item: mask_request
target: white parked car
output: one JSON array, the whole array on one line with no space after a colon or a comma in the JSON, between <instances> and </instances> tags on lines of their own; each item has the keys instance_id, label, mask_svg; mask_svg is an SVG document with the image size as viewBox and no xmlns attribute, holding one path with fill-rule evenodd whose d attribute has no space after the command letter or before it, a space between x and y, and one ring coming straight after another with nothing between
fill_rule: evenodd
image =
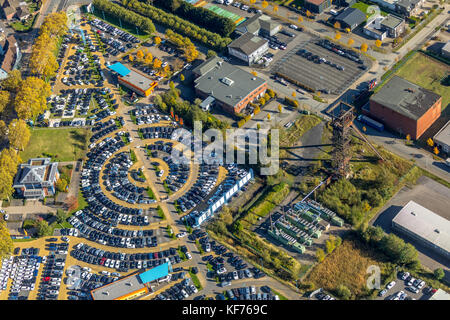
<instances>
[{"instance_id":1,"label":"white parked car","mask_svg":"<svg viewBox=\"0 0 450 320\"><path fill-rule=\"evenodd\" d=\"M176 238L182 238L186 236L187 235L186 232L182 232L180 234L179 232L176 236L178 237Z\"/></svg>"},{"instance_id":2,"label":"white parked car","mask_svg":"<svg viewBox=\"0 0 450 320\"><path fill-rule=\"evenodd\" d=\"M289 28L296 30L298 30L298 26L297 26L293 24L289 25Z\"/></svg>"},{"instance_id":3,"label":"white parked car","mask_svg":"<svg viewBox=\"0 0 450 320\"><path fill-rule=\"evenodd\" d=\"M190 253L188 252L186 252L186 256L189 260L193 258L192 257Z\"/></svg>"}]
</instances>

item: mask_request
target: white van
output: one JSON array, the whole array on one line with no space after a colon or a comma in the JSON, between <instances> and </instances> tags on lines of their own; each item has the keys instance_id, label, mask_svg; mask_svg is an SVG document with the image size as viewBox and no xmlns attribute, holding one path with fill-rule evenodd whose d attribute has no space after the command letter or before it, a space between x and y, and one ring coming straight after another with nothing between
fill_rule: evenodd
<instances>
[{"instance_id":1,"label":"white van","mask_svg":"<svg viewBox=\"0 0 450 320\"><path fill-rule=\"evenodd\" d=\"M337 16L338 14L338 12L336 10L332 9L330 10L330 14L334 15L332 16Z\"/></svg>"}]
</instances>

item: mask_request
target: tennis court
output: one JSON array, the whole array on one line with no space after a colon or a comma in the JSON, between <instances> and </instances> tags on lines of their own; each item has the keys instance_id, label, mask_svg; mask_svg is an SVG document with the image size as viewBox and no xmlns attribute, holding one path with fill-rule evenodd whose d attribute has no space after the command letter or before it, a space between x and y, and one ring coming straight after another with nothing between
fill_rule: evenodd
<instances>
[{"instance_id":1,"label":"tennis court","mask_svg":"<svg viewBox=\"0 0 450 320\"><path fill-rule=\"evenodd\" d=\"M246 19L245 18L238 15L229 11L214 5L212 5L207 8L208 9L214 12L219 15L230 19L237 25L238 25L244 21Z\"/></svg>"}]
</instances>

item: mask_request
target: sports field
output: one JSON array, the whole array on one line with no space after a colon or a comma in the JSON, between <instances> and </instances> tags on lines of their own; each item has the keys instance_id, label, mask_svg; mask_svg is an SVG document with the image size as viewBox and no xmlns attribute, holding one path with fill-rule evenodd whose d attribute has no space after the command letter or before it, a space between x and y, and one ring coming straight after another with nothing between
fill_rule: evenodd
<instances>
[{"instance_id":1,"label":"sports field","mask_svg":"<svg viewBox=\"0 0 450 320\"><path fill-rule=\"evenodd\" d=\"M230 19L237 25L238 25L244 21L246 19L245 18L238 15L229 11L214 5L212 5L207 8L207 9L212 11L219 15Z\"/></svg>"}]
</instances>

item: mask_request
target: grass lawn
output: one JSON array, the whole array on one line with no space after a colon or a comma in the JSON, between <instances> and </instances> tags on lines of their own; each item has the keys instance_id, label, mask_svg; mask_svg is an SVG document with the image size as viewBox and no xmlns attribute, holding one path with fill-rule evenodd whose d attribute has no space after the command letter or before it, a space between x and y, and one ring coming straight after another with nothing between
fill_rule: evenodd
<instances>
[{"instance_id":1,"label":"grass lawn","mask_svg":"<svg viewBox=\"0 0 450 320\"><path fill-rule=\"evenodd\" d=\"M43 129L31 129L31 137L28 145L23 152L20 153L20 156L23 162L24 162L31 158L45 156L51 156L53 160L60 161L72 161L76 160L82 156L88 142L88 131L85 129L76 129L72 128L62 129L45 128Z\"/></svg>"},{"instance_id":2,"label":"grass lawn","mask_svg":"<svg viewBox=\"0 0 450 320\"><path fill-rule=\"evenodd\" d=\"M403 66L399 68L396 74L405 79L432 91L442 96L442 111L446 108L450 102L450 90L441 84L441 81L445 75L447 75L449 71L449 67L445 64L430 57L418 51L413 57L406 62Z\"/></svg>"},{"instance_id":3,"label":"grass lawn","mask_svg":"<svg viewBox=\"0 0 450 320\"><path fill-rule=\"evenodd\" d=\"M193 283L198 290L201 290L202 288L202 287L198 278L196 274L192 273L192 272L190 268L189 273L190 275Z\"/></svg>"},{"instance_id":4,"label":"grass lawn","mask_svg":"<svg viewBox=\"0 0 450 320\"><path fill-rule=\"evenodd\" d=\"M374 6L366 3L360 2L358 2L353 5L350 7L358 9L364 13L366 13L366 16L370 16L370 13L367 12L367 10L370 6ZM380 8L380 14L383 16L387 16L388 13L384 11Z\"/></svg>"},{"instance_id":5,"label":"grass lawn","mask_svg":"<svg viewBox=\"0 0 450 320\"><path fill-rule=\"evenodd\" d=\"M356 239L343 240L343 243L330 254L308 274L305 281L315 284L315 288L322 288L334 293L338 286L345 285L352 293L353 297L359 298L364 297L370 294L370 290L366 288L366 281L369 275L366 271L370 265L375 265L379 266L382 274L382 284L387 275L391 273L384 260L384 256L382 256L378 253L373 252L374 250L368 247L363 243Z\"/></svg>"},{"instance_id":6,"label":"grass lawn","mask_svg":"<svg viewBox=\"0 0 450 320\"><path fill-rule=\"evenodd\" d=\"M279 295L277 296L281 299L279 300L288 300L285 296L276 291L272 289L272 291L274 295Z\"/></svg>"}]
</instances>

